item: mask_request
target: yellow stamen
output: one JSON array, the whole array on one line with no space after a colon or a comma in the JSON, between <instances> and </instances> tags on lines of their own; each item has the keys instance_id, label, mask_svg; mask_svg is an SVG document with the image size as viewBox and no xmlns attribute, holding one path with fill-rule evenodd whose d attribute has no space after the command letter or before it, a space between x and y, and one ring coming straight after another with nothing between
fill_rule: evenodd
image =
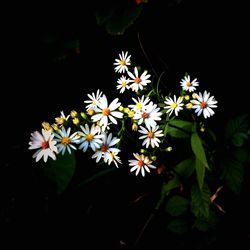
<instances>
[{"instance_id":1,"label":"yellow stamen","mask_svg":"<svg viewBox=\"0 0 250 250\"><path fill-rule=\"evenodd\" d=\"M177 106L177 104L176 103L172 103L171 106L174 110Z\"/></svg>"},{"instance_id":2,"label":"yellow stamen","mask_svg":"<svg viewBox=\"0 0 250 250\"><path fill-rule=\"evenodd\" d=\"M70 144L70 139L67 137L63 137L61 140L61 144L67 145Z\"/></svg>"},{"instance_id":3,"label":"yellow stamen","mask_svg":"<svg viewBox=\"0 0 250 250\"><path fill-rule=\"evenodd\" d=\"M110 109L106 108L104 108L102 112L102 113L104 116L108 116L110 113Z\"/></svg>"},{"instance_id":4,"label":"yellow stamen","mask_svg":"<svg viewBox=\"0 0 250 250\"><path fill-rule=\"evenodd\" d=\"M149 130L147 137L151 139L154 138L154 132L150 131Z\"/></svg>"},{"instance_id":5,"label":"yellow stamen","mask_svg":"<svg viewBox=\"0 0 250 250\"><path fill-rule=\"evenodd\" d=\"M89 135L85 135L87 136L85 137L87 141L90 141L88 142L92 141L94 136L91 134L87 134Z\"/></svg>"}]
</instances>

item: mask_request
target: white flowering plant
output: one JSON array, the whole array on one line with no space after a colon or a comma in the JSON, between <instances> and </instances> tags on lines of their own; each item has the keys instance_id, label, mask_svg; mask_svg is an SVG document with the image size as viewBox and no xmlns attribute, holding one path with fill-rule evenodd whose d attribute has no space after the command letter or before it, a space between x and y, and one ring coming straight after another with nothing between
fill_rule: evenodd
<instances>
[{"instance_id":1,"label":"white flowering plant","mask_svg":"<svg viewBox=\"0 0 250 250\"><path fill-rule=\"evenodd\" d=\"M213 226L214 218L217 213L224 213L225 209L216 203L216 199L223 187L226 186L234 192L239 194L245 165L249 161L248 152L245 146L248 142L249 130L249 114L243 115L228 122L224 140L220 147L215 135L207 125L209 119L214 115L219 103L208 90L203 90L197 79L192 77L187 73L179 79L179 93L167 93L160 78L152 77L151 73L137 66L128 52L122 51L114 61L114 69L116 77L116 90L119 97L112 99L102 90L98 89L88 94L83 102L85 109L78 111L73 110L66 116L63 110L53 123L43 122L41 131L32 132L29 144L29 150L36 150L32 157L50 171L56 172L52 178L57 185L58 193L62 193L67 187L75 173L78 157L90 156L97 165L103 164L105 169L101 168L94 176L90 176L91 180L100 178L112 171L119 171L120 168L125 169L128 175L132 174L139 178L147 178L152 174L161 184L160 196L155 208L158 212L162 208L171 218L168 222L168 229L173 232L181 234L192 228L204 231L210 230ZM192 214L191 219L185 220L185 214ZM85 184L89 180L84 180Z\"/></svg>"}]
</instances>

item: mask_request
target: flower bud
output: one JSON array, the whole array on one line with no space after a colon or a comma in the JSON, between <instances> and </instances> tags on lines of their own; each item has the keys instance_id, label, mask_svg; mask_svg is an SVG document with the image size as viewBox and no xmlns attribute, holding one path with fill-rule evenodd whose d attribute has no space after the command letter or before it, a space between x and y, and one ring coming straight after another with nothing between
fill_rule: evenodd
<instances>
[{"instance_id":1,"label":"flower bud","mask_svg":"<svg viewBox=\"0 0 250 250\"><path fill-rule=\"evenodd\" d=\"M123 106L119 106L118 110L121 112L123 112L124 108Z\"/></svg>"},{"instance_id":2,"label":"flower bud","mask_svg":"<svg viewBox=\"0 0 250 250\"><path fill-rule=\"evenodd\" d=\"M71 117L74 118L76 117L78 113L74 110L72 110L70 114Z\"/></svg>"},{"instance_id":3,"label":"flower bud","mask_svg":"<svg viewBox=\"0 0 250 250\"><path fill-rule=\"evenodd\" d=\"M132 125L132 129L133 131L137 131L138 130L138 126L137 123L133 123Z\"/></svg>"},{"instance_id":4,"label":"flower bud","mask_svg":"<svg viewBox=\"0 0 250 250\"><path fill-rule=\"evenodd\" d=\"M165 149L166 152L170 152L174 149L171 147L172 146L168 147Z\"/></svg>"},{"instance_id":5,"label":"flower bud","mask_svg":"<svg viewBox=\"0 0 250 250\"><path fill-rule=\"evenodd\" d=\"M78 125L79 125L80 122L78 118L76 117L72 120L73 122L73 124Z\"/></svg>"},{"instance_id":6,"label":"flower bud","mask_svg":"<svg viewBox=\"0 0 250 250\"><path fill-rule=\"evenodd\" d=\"M95 111L93 109L89 109L87 112L88 115L91 116L95 114ZM82 111L81 115L82 117L82 113L83 113ZM85 119L85 118L84 117L84 119Z\"/></svg>"},{"instance_id":7,"label":"flower bud","mask_svg":"<svg viewBox=\"0 0 250 250\"><path fill-rule=\"evenodd\" d=\"M83 112L80 113L82 118L86 120L87 118L86 114Z\"/></svg>"}]
</instances>

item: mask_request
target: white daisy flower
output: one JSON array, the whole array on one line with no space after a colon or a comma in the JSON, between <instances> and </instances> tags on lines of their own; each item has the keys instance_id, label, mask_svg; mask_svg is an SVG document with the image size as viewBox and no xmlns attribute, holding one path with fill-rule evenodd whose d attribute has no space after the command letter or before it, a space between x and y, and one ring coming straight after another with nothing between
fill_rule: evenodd
<instances>
[{"instance_id":1,"label":"white daisy flower","mask_svg":"<svg viewBox=\"0 0 250 250\"><path fill-rule=\"evenodd\" d=\"M138 92L139 89L142 90L144 86L145 86L152 81L147 79L152 75L147 74L147 71L144 71L142 75L140 77L139 75L137 67L135 67L134 70L134 74L132 74L129 70L128 73L129 77L131 78L133 83L130 86L131 89L132 87L132 91Z\"/></svg>"},{"instance_id":2,"label":"white daisy flower","mask_svg":"<svg viewBox=\"0 0 250 250\"><path fill-rule=\"evenodd\" d=\"M116 144L120 141L120 139L116 137L112 138L112 133L111 133L108 135L107 133L103 133L102 142L102 143L100 146L92 156L93 159L96 158L96 162L99 162L101 158L103 158L105 163L107 163L109 160L110 162L110 153L119 153L120 151L120 149L113 147Z\"/></svg>"},{"instance_id":3,"label":"white daisy flower","mask_svg":"<svg viewBox=\"0 0 250 250\"><path fill-rule=\"evenodd\" d=\"M187 91L192 92L197 89L196 88L198 85L199 87L199 82L198 82L196 77L192 82L189 75L188 75L183 78L185 79L182 79L180 83L183 90Z\"/></svg>"},{"instance_id":4,"label":"white daisy flower","mask_svg":"<svg viewBox=\"0 0 250 250\"><path fill-rule=\"evenodd\" d=\"M54 135L54 133L52 133L52 130L48 130L42 129L42 135L40 132L36 131L32 133L31 134L29 145L30 145L29 150L36 149L38 150L33 154L33 156L31 157L36 158L36 162L37 162L43 157L44 162L47 162L48 157L50 157L54 160L56 160L56 154L54 153L58 153L57 147L55 146L57 142L54 139L53 141Z\"/></svg>"},{"instance_id":5,"label":"white daisy flower","mask_svg":"<svg viewBox=\"0 0 250 250\"><path fill-rule=\"evenodd\" d=\"M108 165L109 165L113 162L116 166L118 169L118 163L121 164L122 164L122 163L119 156L118 157L118 152L114 151L115 152L108 152Z\"/></svg>"},{"instance_id":6,"label":"white daisy flower","mask_svg":"<svg viewBox=\"0 0 250 250\"><path fill-rule=\"evenodd\" d=\"M161 117L159 117L163 114L161 112L157 112L161 109L155 104L152 103L154 102L150 102L149 105L147 105L145 106L143 111L139 113L135 113L133 119L138 121L139 126L143 122L148 126L154 127L158 124L155 122L161 120Z\"/></svg>"},{"instance_id":7,"label":"white daisy flower","mask_svg":"<svg viewBox=\"0 0 250 250\"><path fill-rule=\"evenodd\" d=\"M98 89L96 93L96 95L93 91L91 96L90 94L86 95L88 96L90 100L85 100L84 103L88 103L88 105L86 107L87 112L88 110L92 110L96 111L97 105L98 104L99 104L100 99L103 95L102 91L101 91Z\"/></svg>"},{"instance_id":8,"label":"white daisy flower","mask_svg":"<svg viewBox=\"0 0 250 250\"><path fill-rule=\"evenodd\" d=\"M135 103L135 104L128 105L129 108L136 113L141 113L147 108L145 108L148 104L150 102L150 98L148 97L146 97L146 99L144 95L140 98L139 96L137 101L135 98L132 98ZM145 98L145 100L143 99Z\"/></svg>"},{"instance_id":9,"label":"white daisy flower","mask_svg":"<svg viewBox=\"0 0 250 250\"><path fill-rule=\"evenodd\" d=\"M125 90L130 88L131 87L127 84L131 81L128 79L123 75L118 79L117 83L119 84L115 87L119 90L120 88L120 93L124 93Z\"/></svg>"},{"instance_id":10,"label":"white daisy flower","mask_svg":"<svg viewBox=\"0 0 250 250\"><path fill-rule=\"evenodd\" d=\"M93 115L91 118L93 121L94 122L100 121L100 126L104 126L106 129L109 119L113 124L117 124L115 117L120 119L123 117L123 113L119 111L115 111L121 104L122 103L118 102L120 100L117 98L112 101L110 105L108 105L107 97L104 95L103 96L100 100L100 102L97 107L96 112L98 114Z\"/></svg>"},{"instance_id":11,"label":"white daisy flower","mask_svg":"<svg viewBox=\"0 0 250 250\"><path fill-rule=\"evenodd\" d=\"M121 73L125 73L125 71L128 71L128 66L131 65L130 59L131 55L128 55L128 52L125 52L124 54L123 50L121 54L119 54L119 59L115 59L115 61L114 65L116 66L115 68L115 72Z\"/></svg>"},{"instance_id":12,"label":"white daisy flower","mask_svg":"<svg viewBox=\"0 0 250 250\"><path fill-rule=\"evenodd\" d=\"M200 94L195 97L198 99L194 100L191 100L193 107L191 108L195 109L195 113L197 113L197 116L199 116L202 112L205 119L209 117L214 115L215 112L211 109L213 108L217 108L217 105L215 104L219 103L215 100L214 96L210 96L210 93L205 90L202 96L202 93L198 93Z\"/></svg>"},{"instance_id":13,"label":"white daisy flower","mask_svg":"<svg viewBox=\"0 0 250 250\"><path fill-rule=\"evenodd\" d=\"M166 109L167 109L167 113L169 113L169 117L171 115L174 110L176 116L178 116L178 112L184 108L182 107L184 104L182 102L183 99L180 97L179 96L177 100L176 101L176 97L174 94L174 99L173 99L170 97L165 99L167 100L163 102L168 106L163 107Z\"/></svg>"},{"instance_id":14,"label":"white daisy flower","mask_svg":"<svg viewBox=\"0 0 250 250\"><path fill-rule=\"evenodd\" d=\"M140 155L137 153L133 153L133 154L136 159L137 160L129 160L129 165L133 167L130 170L130 172L132 172L136 170L135 175L137 176L140 171L143 177L145 176L145 169L149 174L150 172L150 168L154 169L157 167L151 164L152 162L148 157L142 154Z\"/></svg>"},{"instance_id":15,"label":"white daisy flower","mask_svg":"<svg viewBox=\"0 0 250 250\"><path fill-rule=\"evenodd\" d=\"M138 138L140 139L144 139L142 146L146 145L146 148L148 148L150 144L152 148L157 147L159 147L160 140L157 138L164 136L163 131L164 130L158 130L159 128L158 124L157 126L153 127L147 126L147 129L142 126L140 126L140 128L139 132L143 135Z\"/></svg>"},{"instance_id":16,"label":"white daisy flower","mask_svg":"<svg viewBox=\"0 0 250 250\"><path fill-rule=\"evenodd\" d=\"M56 118L55 117L56 124L61 126L69 119L70 115L65 116L64 112L63 111L59 112L61 113L61 116Z\"/></svg>"},{"instance_id":17,"label":"white daisy flower","mask_svg":"<svg viewBox=\"0 0 250 250\"><path fill-rule=\"evenodd\" d=\"M66 150L67 150L70 155L71 153L71 149L76 150L76 147L72 144L75 143L79 143L79 137L77 132L76 132L71 135L70 134L71 130L70 126L66 131L64 127L61 127L63 128L59 130L58 133L55 133L55 140L59 143L57 144L58 152L58 153L62 153L63 156Z\"/></svg>"},{"instance_id":18,"label":"white daisy flower","mask_svg":"<svg viewBox=\"0 0 250 250\"><path fill-rule=\"evenodd\" d=\"M86 123L84 128L81 124L80 127L83 132L79 131L78 130L78 134L82 137L81 138L79 141L79 145L80 143L79 149L82 149L84 153L85 152L87 151L88 147L92 147L90 148L95 152L97 148L99 148L102 143L101 137L102 139L103 135L102 134L98 134L98 130L94 123L91 127L90 129L88 123L87 125Z\"/></svg>"}]
</instances>

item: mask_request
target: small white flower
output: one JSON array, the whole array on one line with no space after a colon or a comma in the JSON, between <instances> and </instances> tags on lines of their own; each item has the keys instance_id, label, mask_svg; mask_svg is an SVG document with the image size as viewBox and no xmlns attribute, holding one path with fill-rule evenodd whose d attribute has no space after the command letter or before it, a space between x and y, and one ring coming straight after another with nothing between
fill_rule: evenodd
<instances>
[{"instance_id":1,"label":"small white flower","mask_svg":"<svg viewBox=\"0 0 250 250\"><path fill-rule=\"evenodd\" d=\"M121 54L119 54L119 59L115 59L115 61L114 65L116 66L115 68L115 72L121 73L125 73L125 71L128 71L128 66L131 65L130 59L131 55L128 56L128 52L125 52L124 54L123 50Z\"/></svg>"},{"instance_id":2,"label":"small white flower","mask_svg":"<svg viewBox=\"0 0 250 250\"><path fill-rule=\"evenodd\" d=\"M145 169L149 174L150 172L150 168L155 169L156 167L150 163L152 163L152 162L148 157L142 154L140 155L137 153L133 153L133 154L136 159L137 160L129 160L129 165L133 167L130 170L130 172L132 172L136 170L135 175L137 176L140 171L143 177L145 176Z\"/></svg>"},{"instance_id":3,"label":"small white flower","mask_svg":"<svg viewBox=\"0 0 250 250\"><path fill-rule=\"evenodd\" d=\"M148 104L150 102L150 98L148 97L146 97L146 99L144 95L140 98L139 96L137 101L135 98L132 98L135 103L135 104L128 105L129 108L136 113L141 113L147 108L145 108ZM143 99L145 98L145 100Z\"/></svg>"},{"instance_id":4,"label":"small white flower","mask_svg":"<svg viewBox=\"0 0 250 250\"><path fill-rule=\"evenodd\" d=\"M62 126L66 120L67 121L69 119L70 115L65 116L64 112L63 111L59 112L61 113L61 116L56 118L55 119L57 125Z\"/></svg>"},{"instance_id":5,"label":"small white flower","mask_svg":"<svg viewBox=\"0 0 250 250\"><path fill-rule=\"evenodd\" d=\"M108 152L108 165L110 165L112 161L116 166L118 169L118 163L121 164L122 164L122 163L119 156L118 157L118 152L114 151L112 152Z\"/></svg>"},{"instance_id":6,"label":"small white flower","mask_svg":"<svg viewBox=\"0 0 250 250\"><path fill-rule=\"evenodd\" d=\"M89 146L94 151L96 151L97 147L98 149L102 143L101 137L102 139L103 135L102 134L98 134L98 130L94 123L91 128L90 130L88 123L87 125L86 123L84 128L81 124L80 128L81 128L83 132L79 131L78 134L82 137L79 142L80 146L78 147L84 151L82 152L86 152Z\"/></svg>"},{"instance_id":7,"label":"small white flower","mask_svg":"<svg viewBox=\"0 0 250 250\"><path fill-rule=\"evenodd\" d=\"M199 116L202 112L205 119L209 117L214 115L215 112L211 109L213 108L217 108L217 106L216 104L218 103L212 95L210 98L210 93L205 90L202 96L202 93L198 93L200 94L196 96L197 99L191 101L193 105L193 107L191 108L195 109L195 113L197 113L197 116Z\"/></svg>"},{"instance_id":8,"label":"small white flower","mask_svg":"<svg viewBox=\"0 0 250 250\"><path fill-rule=\"evenodd\" d=\"M78 132L76 132L71 135L70 136L71 129L72 128L68 127L67 132L63 126L62 129L57 132L59 133L55 133L55 140L59 143L57 144L58 152L58 153L62 153L63 156L67 148L69 154L71 154L71 149L77 150L76 149L76 147L72 144L75 143L79 143L79 137L77 133Z\"/></svg>"},{"instance_id":9,"label":"small white flower","mask_svg":"<svg viewBox=\"0 0 250 250\"><path fill-rule=\"evenodd\" d=\"M131 89L132 87L132 91L138 92L139 88L141 90L143 90L143 87L147 85L147 84L151 82L152 81L147 79L152 75L147 74L147 71L144 71L140 77L138 71L137 67L135 67L134 70L134 74L129 71L128 72L129 77L131 78L131 82L133 82L130 86Z\"/></svg>"},{"instance_id":10,"label":"small white flower","mask_svg":"<svg viewBox=\"0 0 250 250\"><path fill-rule=\"evenodd\" d=\"M99 103L100 99L103 95L102 91L101 91L98 89L96 93L96 95L93 91L91 96L90 94L86 95L88 96L90 100L85 100L84 103L88 103L88 105L86 107L87 112L88 110L92 110L96 111L97 106Z\"/></svg>"},{"instance_id":11,"label":"small white flower","mask_svg":"<svg viewBox=\"0 0 250 250\"><path fill-rule=\"evenodd\" d=\"M57 147L55 146L57 142L54 139L53 141L54 135L52 132L52 130L48 130L42 129L42 135L40 132L36 131L32 133L31 134L29 145L30 145L29 149L37 149L37 151L32 155L34 156L31 157L36 158L36 162L37 162L43 157L44 162L47 162L48 157L50 157L54 160L56 160L56 156L55 153L57 153Z\"/></svg>"},{"instance_id":12,"label":"small white flower","mask_svg":"<svg viewBox=\"0 0 250 250\"><path fill-rule=\"evenodd\" d=\"M152 148L157 147L159 147L160 140L157 138L164 136L163 131L164 130L158 130L159 128L158 124L157 126L153 127L147 126L147 129L142 126L140 126L140 130L137 132L139 132L143 135L138 138L140 139L144 139L142 146L146 145L146 148L148 148L150 144Z\"/></svg>"},{"instance_id":13,"label":"small white flower","mask_svg":"<svg viewBox=\"0 0 250 250\"><path fill-rule=\"evenodd\" d=\"M161 112L157 112L161 109L155 104L152 103L154 102L151 102L147 105L146 105L142 111L142 112L135 113L134 117L132 117L136 120L140 120L138 122L139 126L143 122L148 126L154 127L158 124L155 122L161 120L161 117L159 117L163 114Z\"/></svg>"},{"instance_id":14,"label":"small white flower","mask_svg":"<svg viewBox=\"0 0 250 250\"><path fill-rule=\"evenodd\" d=\"M100 121L100 126L104 126L104 128L106 128L109 120L114 124L117 124L115 117L120 119L123 117L123 113L122 113L119 111L114 111L122 104L118 101L120 100L117 98L112 101L110 105L108 105L108 102L106 96L104 95L100 100L100 102L97 107L96 112L98 114L93 115L91 118L93 121L94 122Z\"/></svg>"},{"instance_id":15,"label":"small white flower","mask_svg":"<svg viewBox=\"0 0 250 250\"><path fill-rule=\"evenodd\" d=\"M167 113L169 113L169 117L171 115L174 110L176 116L178 116L178 112L184 108L181 106L185 105L182 103L182 98L180 97L179 96L177 100L176 101L176 97L174 94L174 99L173 99L170 97L165 99L167 100L163 102L168 106L163 107L166 109L167 109Z\"/></svg>"},{"instance_id":16,"label":"small white flower","mask_svg":"<svg viewBox=\"0 0 250 250\"><path fill-rule=\"evenodd\" d=\"M118 82L117 89L120 89L120 93L124 93L125 90L130 88L131 87L127 84L131 81L128 79L123 75L118 79L117 84Z\"/></svg>"},{"instance_id":17,"label":"small white flower","mask_svg":"<svg viewBox=\"0 0 250 250\"><path fill-rule=\"evenodd\" d=\"M120 141L120 139L115 137L113 139L112 137L112 133L111 133L108 135L107 133L103 133L102 142L100 146L92 156L93 159L96 158L96 162L99 162L101 158L103 158L105 163L108 163L106 162L110 161L110 153L119 153L120 151L120 149L113 147L116 144Z\"/></svg>"},{"instance_id":18,"label":"small white flower","mask_svg":"<svg viewBox=\"0 0 250 250\"><path fill-rule=\"evenodd\" d=\"M197 78L196 78L192 81L190 80L190 76L188 75L183 78L185 79L182 79L180 83L181 83L181 85L182 89L186 91L192 92L197 89L195 88L200 85L199 84L197 80Z\"/></svg>"}]
</instances>

